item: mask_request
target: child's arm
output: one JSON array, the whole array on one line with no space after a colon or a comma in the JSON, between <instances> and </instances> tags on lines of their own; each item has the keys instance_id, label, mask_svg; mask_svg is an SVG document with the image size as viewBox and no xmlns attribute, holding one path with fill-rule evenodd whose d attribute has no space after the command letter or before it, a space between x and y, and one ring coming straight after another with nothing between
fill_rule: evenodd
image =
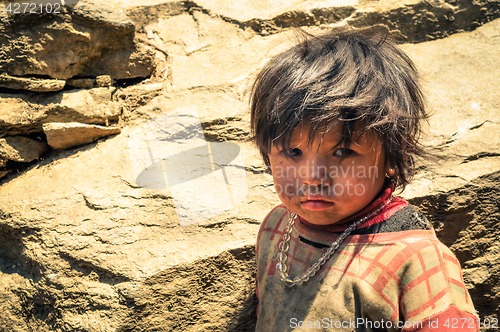
<instances>
[{"instance_id":1,"label":"child's arm","mask_svg":"<svg viewBox=\"0 0 500 332\"><path fill-rule=\"evenodd\" d=\"M457 259L449 249L436 239L434 246L428 246L416 252L409 260L408 270L404 274L405 278L402 282L403 289L401 297L401 306L407 326L401 330L405 332L450 331L458 332L463 331L479 331L479 321L467 290L463 282L460 265ZM414 321L422 324L409 324Z\"/></svg>"}]
</instances>

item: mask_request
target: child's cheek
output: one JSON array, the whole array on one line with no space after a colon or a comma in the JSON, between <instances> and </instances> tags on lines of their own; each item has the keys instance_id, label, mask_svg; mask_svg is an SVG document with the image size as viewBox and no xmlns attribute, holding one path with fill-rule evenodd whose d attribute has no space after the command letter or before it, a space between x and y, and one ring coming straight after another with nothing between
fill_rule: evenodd
<instances>
[{"instance_id":1,"label":"child's cheek","mask_svg":"<svg viewBox=\"0 0 500 332\"><path fill-rule=\"evenodd\" d=\"M287 176L286 174L277 174L273 175L274 181L274 186L277 194L283 203L286 204L291 201L294 197L298 196L298 194L300 187L300 183L296 178Z\"/></svg>"}]
</instances>

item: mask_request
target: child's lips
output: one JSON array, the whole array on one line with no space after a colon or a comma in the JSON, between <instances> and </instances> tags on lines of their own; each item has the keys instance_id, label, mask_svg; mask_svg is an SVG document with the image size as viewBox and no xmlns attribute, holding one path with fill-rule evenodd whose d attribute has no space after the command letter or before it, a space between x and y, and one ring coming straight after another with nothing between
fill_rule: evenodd
<instances>
[{"instance_id":1,"label":"child's lips","mask_svg":"<svg viewBox=\"0 0 500 332\"><path fill-rule=\"evenodd\" d=\"M319 196L308 196L310 197L305 197L301 199L301 206L306 209L309 210L314 211L318 211L325 210L331 208L334 204L335 203L325 197Z\"/></svg>"}]
</instances>

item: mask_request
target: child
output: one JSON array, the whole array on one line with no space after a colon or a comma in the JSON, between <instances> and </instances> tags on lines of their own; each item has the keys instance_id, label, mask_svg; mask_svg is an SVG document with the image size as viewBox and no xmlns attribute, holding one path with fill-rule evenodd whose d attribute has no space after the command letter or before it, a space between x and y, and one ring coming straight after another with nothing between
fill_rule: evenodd
<instances>
[{"instance_id":1,"label":"child","mask_svg":"<svg viewBox=\"0 0 500 332\"><path fill-rule=\"evenodd\" d=\"M305 35L302 42L272 59L258 76L252 92L251 121L253 138L272 173L276 191L283 204L272 210L263 221L257 240L257 293L259 300L256 332L274 332L306 329L312 331L478 331L477 317L471 299L463 282L459 263L452 252L439 241L427 219L406 201L392 195L395 188L404 189L415 173L414 158L428 155L418 141L422 121L427 118L421 91L417 83L417 72L412 62L389 38L387 28L379 26L361 30L338 29L321 36Z\"/></svg>"}]
</instances>

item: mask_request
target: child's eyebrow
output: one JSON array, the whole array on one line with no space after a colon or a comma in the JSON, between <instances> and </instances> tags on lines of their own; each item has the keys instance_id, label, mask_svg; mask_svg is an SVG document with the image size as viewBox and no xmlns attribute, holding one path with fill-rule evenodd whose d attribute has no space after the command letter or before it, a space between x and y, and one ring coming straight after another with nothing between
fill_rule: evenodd
<instances>
[{"instance_id":1,"label":"child's eyebrow","mask_svg":"<svg viewBox=\"0 0 500 332\"><path fill-rule=\"evenodd\" d=\"M351 145L353 145L353 144L357 146L361 147L361 144L358 143L358 140L356 140L352 139L351 141Z\"/></svg>"}]
</instances>

